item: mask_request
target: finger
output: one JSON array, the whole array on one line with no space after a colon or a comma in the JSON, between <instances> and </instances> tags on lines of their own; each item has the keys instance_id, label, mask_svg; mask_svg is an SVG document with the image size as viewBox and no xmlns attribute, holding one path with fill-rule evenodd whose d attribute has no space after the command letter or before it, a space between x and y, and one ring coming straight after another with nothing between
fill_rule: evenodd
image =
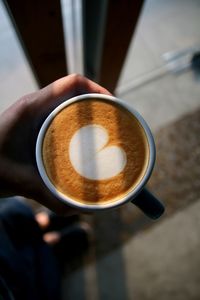
<instances>
[{"instance_id":1,"label":"finger","mask_svg":"<svg viewBox=\"0 0 200 300\"><path fill-rule=\"evenodd\" d=\"M28 167L22 166L13 162L11 168L9 163L7 163L7 168L4 169L7 170L6 175L6 181L12 189L15 195L18 195L35 200L58 214L64 215L68 216L80 213L80 212L69 206L55 197L47 188L40 177L38 173L34 167L26 166Z\"/></svg>"},{"instance_id":2,"label":"finger","mask_svg":"<svg viewBox=\"0 0 200 300\"><path fill-rule=\"evenodd\" d=\"M41 178L35 178L35 189L33 193L32 194L33 199L45 206L56 213L56 214L61 215L67 216L76 215L80 213L81 212L72 207L55 197L48 189L41 180Z\"/></svg>"},{"instance_id":3,"label":"finger","mask_svg":"<svg viewBox=\"0 0 200 300\"><path fill-rule=\"evenodd\" d=\"M98 84L80 75L74 74L62 78L56 81L39 91L38 97L39 101L34 101L34 104L40 107L41 109L41 105L45 107L53 106L54 107L66 100L70 98L81 94L90 93L97 93L111 95L109 91L102 87Z\"/></svg>"},{"instance_id":4,"label":"finger","mask_svg":"<svg viewBox=\"0 0 200 300\"><path fill-rule=\"evenodd\" d=\"M87 78L77 74L74 74L67 76L60 79L47 86L47 90L51 93L52 97L56 97L55 98L64 96L67 94L74 96L85 93L94 93L109 94L110 96L110 92L106 89L98 84L88 79Z\"/></svg>"},{"instance_id":5,"label":"finger","mask_svg":"<svg viewBox=\"0 0 200 300\"><path fill-rule=\"evenodd\" d=\"M56 214L65 216L69 216L77 214L81 213L80 212L73 208L69 206L65 203L56 198L43 184L41 181L36 183L38 184L37 185L34 192L31 193L32 198L43 205L47 207L51 210L55 212Z\"/></svg>"}]
</instances>

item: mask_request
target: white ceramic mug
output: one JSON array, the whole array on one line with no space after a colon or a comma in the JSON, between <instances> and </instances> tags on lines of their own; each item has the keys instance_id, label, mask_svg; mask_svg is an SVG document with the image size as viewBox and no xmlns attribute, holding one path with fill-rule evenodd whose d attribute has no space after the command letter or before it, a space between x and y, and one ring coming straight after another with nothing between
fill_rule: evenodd
<instances>
[{"instance_id":1,"label":"white ceramic mug","mask_svg":"<svg viewBox=\"0 0 200 300\"><path fill-rule=\"evenodd\" d=\"M105 210L105 209L117 207L125 203L130 201L142 209L145 214L154 219L158 218L164 211L163 205L151 194L144 188L152 172L154 166L156 153L154 140L150 129L145 121L139 113L122 100L111 96L100 94L86 94L77 96L65 101L52 111L46 119L43 124L41 128L37 139L36 148L36 160L38 169L41 177L48 189L54 194L57 199L62 201L69 205L82 210L88 211ZM42 149L43 141L46 131L54 117L64 108L73 103L90 99L95 99L104 100L116 103L123 107L131 113L139 122L145 131L149 147L149 159L147 168L145 173L138 185L126 195L115 201L107 203L91 204L79 202L60 192L56 188L50 180L45 170L43 162L42 153Z\"/></svg>"}]
</instances>

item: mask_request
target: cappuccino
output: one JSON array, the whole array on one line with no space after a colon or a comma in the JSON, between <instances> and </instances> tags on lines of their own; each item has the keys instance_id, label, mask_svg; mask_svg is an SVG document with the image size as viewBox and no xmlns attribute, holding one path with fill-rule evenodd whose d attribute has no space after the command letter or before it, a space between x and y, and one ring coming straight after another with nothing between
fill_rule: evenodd
<instances>
[{"instance_id":1,"label":"cappuccino","mask_svg":"<svg viewBox=\"0 0 200 300\"><path fill-rule=\"evenodd\" d=\"M120 104L116 102L94 97L71 103L63 108L54 116L44 134L42 146L42 159L45 171L50 181L56 188L59 192L77 202L85 204L103 204L114 202L128 194L137 187L145 175L149 164L150 152L148 140L146 133L144 129L138 120L130 111Z\"/></svg>"}]
</instances>

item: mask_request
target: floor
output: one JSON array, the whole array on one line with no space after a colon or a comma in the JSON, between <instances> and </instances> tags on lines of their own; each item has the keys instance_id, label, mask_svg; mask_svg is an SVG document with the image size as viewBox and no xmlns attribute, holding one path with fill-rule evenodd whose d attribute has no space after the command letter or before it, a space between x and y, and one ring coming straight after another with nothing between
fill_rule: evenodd
<instances>
[{"instance_id":1,"label":"floor","mask_svg":"<svg viewBox=\"0 0 200 300\"><path fill-rule=\"evenodd\" d=\"M122 98L140 112L150 125L154 134L157 148L157 157L156 166L148 185L151 190L165 203L167 213L158 221L151 221L131 204L126 205L120 209L84 217L93 226L96 239L92 244L87 254L77 260L75 264L66 267L63 283L63 299L89 300L126 299L146 300L157 299L187 300L200 298L200 258L199 254L200 240L200 140L199 136L200 128L200 85L197 74L191 68L178 74L168 70L161 76L145 83L146 74L155 74L166 65L163 54L167 52L180 51L200 44L199 35L200 18L200 0L147 0L144 7L137 29L135 37L131 43L118 85L116 92L117 96ZM27 62L0 1L0 93L1 97L0 106L1 112L23 94L36 90L37 86ZM137 86L140 81L144 82Z\"/></svg>"}]
</instances>

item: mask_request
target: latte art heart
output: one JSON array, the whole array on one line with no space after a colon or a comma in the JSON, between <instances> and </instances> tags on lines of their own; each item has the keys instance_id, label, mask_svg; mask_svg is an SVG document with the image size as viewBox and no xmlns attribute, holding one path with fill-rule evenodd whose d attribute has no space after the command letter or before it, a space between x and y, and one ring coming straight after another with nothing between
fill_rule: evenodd
<instances>
[{"instance_id":1,"label":"latte art heart","mask_svg":"<svg viewBox=\"0 0 200 300\"><path fill-rule=\"evenodd\" d=\"M94 180L101 180L108 179L117 175L123 170L127 162L126 152L120 147L115 145L107 146L109 140L109 136L107 131L104 127L94 124L96 125L88 125L83 127L76 131L71 140L69 146L69 155L71 163L77 173L86 178Z\"/></svg>"}]
</instances>

